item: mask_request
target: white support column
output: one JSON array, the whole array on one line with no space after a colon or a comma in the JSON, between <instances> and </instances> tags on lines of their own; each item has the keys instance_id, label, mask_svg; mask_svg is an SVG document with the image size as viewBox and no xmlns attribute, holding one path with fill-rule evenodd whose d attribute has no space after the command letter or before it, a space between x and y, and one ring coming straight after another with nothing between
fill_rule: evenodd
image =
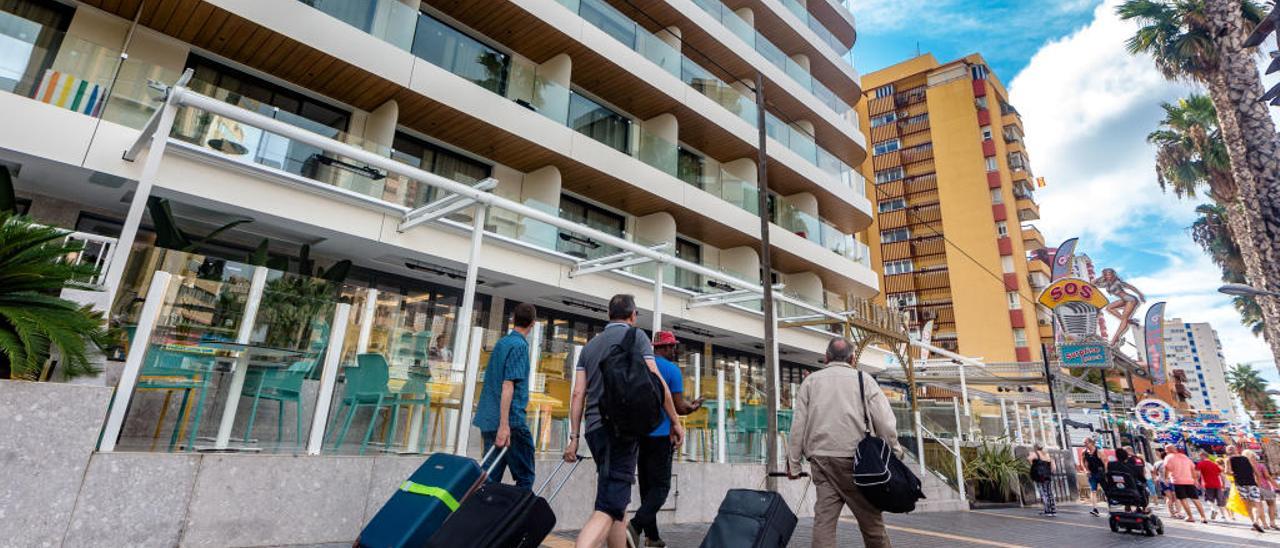
<instances>
[{"instance_id":1,"label":"white support column","mask_svg":"<svg viewBox=\"0 0 1280 548\"><path fill-rule=\"evenodd\" d=\"M726 409L725 386L725 376L722 368L717 371L717 407L716 411L717 415L717 462L723 464L726 462Z\"/></svg>"},{"instance_id":2,"label":"white support column","mask_svg":"<svg viewBox=\"0 0 1280 548\"><path fill-rule=\"evenodd\" d=\"M740 362L734 361L732 364L734 369L733 408L735 412L741 411L741 371Z\"/></svg>"},{"instance_id":3,"label":"white support column","mask_svg":"<svg viewBox=\"0 0 1280 548\"><path fill-rule=\"evenodd\" d=\"M965 439L961 418L959 402L956 397L952 397L954 417L956 428L956 432L955 439Z\"/></svg>"},{"instance_id":4,"label":"white support column","mask_svg":"<svg viewBox=\"0 0 1280 548\"><path fill-rule=\"evenodd\" d=\"M695 353L691 355L694 372L693 376L694 382L694 387L693 392L695 399L701 397L702 389L701 384L702 380L701 369L701 353Z\"/></svg>"},{"instance_id":5,"label":"white support column","mask_svg":"<svg viewBox=\"0 0 1280 548\"><path fill-rule=\"evenodd\" d=\"M1029 404L1027 405L1028 427L1030 435L1030 441L1032 445L1037 444L1037 438L1035 422L1035 415L1034 411Z\"/></svg>"},{"instance_id":6,"label":"white support column","mask_svg":"<svg viewBox=\"0 0 1280 548\"><path fill-rule=\"evenodd\" d=\"M153 333L157 324L173 275L158 270L153 275L128 352L121 378L117 385L99 445L99 452L113 452L116 445L132 398L139 373Z\"/></svg>"},{"instance_id":7,"label":"white support column","mask_svg":"<svg viewBox=\"0 0 1280 548\"><path fill-rule=\"evenodd\" d=\"M166 149L168 137L173 127L177 108L171 95L161 107L158 124L155 129L136 187L117 242L112 251L112 257L103 280L104 289L109 300L108 311L113 309L123 275L149 198L157 176L161 161Z\"/></svg>"},{"instance_id":8,"label":"white support column","mask_svg":"<svg viewBox=\"0 0 1280 548\"><path fill-rule=\"evenodd\" d=\"M529 372L526 385L532 393L534 387L541 356L541 342L543 335L543 325L539 322L535 321L530 330L528 343L529 353ZM539 439L543 417L540 405L538 410L533 413L533 424L530 428L534 442L535 452L539 446Z\"/></svg>"},{"instance_id":9,"label":"white support column","mask_svg":"<svg viewBox=\"0 0 1280 548\"><path fill-rule=\"evenodd\" d=\"M926 474L926 470L924 450L924 433L921 420L922 416L918 409L914 412L917 452L919 473L922 477Z\"/></svg>"},{"instance_id":10,"label":"white support column","mask_svg":"<svg viewBox=\"0 0 1280 548\"><path fill-rule=\"evenodd\" d=\"M663 302L663 291L665 264L654 261L654 280L653 313L653 320L652 329L655 339L658 332L662 330Z\"/></svg>"},{"instance_id":11,"label":"white support column","mask_svg":"<svg viewBox=\"0 0 1280 548\"><path fill-rule=\"evenodd\" d=\"M365 301L361 311L360 326L356 348L357 354L368 352L371 335L371 331L376 314L377 301L379 293L377 289L367 289L366 294Z\"/></svg>"},{"instance_id":12,"label":"white support column","mask_svg":"<svg viewBox=\"0 0 1280 548\"><path fill-rule=\"evenodd\" d=\"M1009 424L1006 407L1006 401L1004 398L1000 398L1001 417L1005 439L1010 437L1010 431Z\"/></svg>"},{"instance_id":13,"label":"white support column","mask_svg":"<svg viewBox=\"0 0 1280 548\"><path fill-rule=\"evenodd\" d=\"M251 356L249 351L241 350L235 361L229 384L215 441L214 449L220 451L228 448ZM269 271L266 267L258 266L253 268L252 281L235 343L246 346L249 342L256 324L256 318L262 299ZM341 330L345 323L332 325L331 332ZM252 432L244 432L245 442L251 436Z\"/></svg>"},{"instance_id":14,"label":"white support column","mask_svg":"<svg viewBox=\"0 0 1280 548\"><path fill-rule=\"evenodd\" d=\"M970 417L971 415L968 391L967 388L966 371L965 373L966 365L964 362L959 362L957 365L959 372L959 377L961 389L961 395L963 402L963 413L965 417Z\"/></svg>"},{"instance_id":15,"label":"white support column","mask_svg":"<svg viewBox=\"0 0 1280 548\"><path fill-rule=\"evenodd\" d=\"M1015 413L1015 422L1017 427L1016 438L1016 442L1019 444L1024 444L1024 439L1022 425L1021 407L1016 401L1013 405Z\"/></svg>"},{"instance_id":16,"label":"white support column","mask_svg":"<svg viewBox=\"0 0 1280 548\"><path fill-rule=\"evenodd\" d=\"M571 407L573 395L576 389L577 379L576 368L584 345L574 345L571 349L569 356L569 366L570 386L569 395L570 401L565 403ZM569 442L569 436L576 426L582 426L569 424L564 433L564 440L566 444Z\"/></svg>"},{"instance_id":17,"label":"white support column","mask_svg":"<svg viewBox=\"0 0 1280 548\"><path fill-rule=\"evenodd\" d=\"M469 350L465 358L465 364L464 383L460 408L458 426L455 441L454 454L465 456L469 439L474 398L478 376L480 352L483 341L483 330L479 328L471 328L466 331L460 331L458 337L463 337L463 333L470 333L470 341Z\"/></svg>"},{"instance_id":18,"label":"white support column","mask_svg":"<svg viewBox=\"0 0 1280 548\"><path fill-rule=\"evenodd\" d=\"M341 361L346 332L345 328L350 318L351 304L340 303L336 305L333 321L323 366L310 435L307 446L307 454L318 456L321 452L333 399L338 371L342 366Z\"/></svg>"},{"instance_id":19,"label":"white support column","mask_svg":"<svg viewBox=\"0 0 1280 548\"><path fill-rule=\"evenodd\" d=\"M961 456L960 438L953 438L953 446L954 468L956 472L956 481L958 489L959 498L963 501L967 500L966 493L966 483L964 480L963 460Z\"/></svg>"}]
</instances>

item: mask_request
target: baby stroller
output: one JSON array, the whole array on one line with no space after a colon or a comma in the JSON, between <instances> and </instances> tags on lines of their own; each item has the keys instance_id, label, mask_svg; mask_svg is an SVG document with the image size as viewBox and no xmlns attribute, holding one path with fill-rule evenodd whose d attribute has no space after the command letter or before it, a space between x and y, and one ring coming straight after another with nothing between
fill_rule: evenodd
<instances>
[{"instance_id":1,"label":"baby stroller","mask_svg":"<svg viewBox=\"0 0 1280 548\"><path fill-rule=\"evenodd\" d=\"M1110 529L1114 532L1118 532L1122 529L1126 532L1140 531L1147 536L1163 535L1164 531L1162 521L1149 509L1148 494L1145 484L1138 482L1134 476L1127 472L1113 469L1104 474L1103 488L1107 499Z\"/></svg>"}]
</instances>

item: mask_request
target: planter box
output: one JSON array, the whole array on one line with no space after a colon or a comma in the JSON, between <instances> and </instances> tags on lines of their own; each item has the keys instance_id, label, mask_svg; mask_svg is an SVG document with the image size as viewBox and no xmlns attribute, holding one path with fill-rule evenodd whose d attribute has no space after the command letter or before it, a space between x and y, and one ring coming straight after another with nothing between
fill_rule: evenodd
<instances>
[{"instance_id":1,"label":"planter box","mask_svg":"<svg viewBox=\"0 0 1280 548\"><path fill-rule=\"evenodd\" d=\"M60 545L63 541L90 457L95 448L113 390L107 387L0 380L0 464L0 533L5 543L16 546Z\"/></svg>"}]
</instances>

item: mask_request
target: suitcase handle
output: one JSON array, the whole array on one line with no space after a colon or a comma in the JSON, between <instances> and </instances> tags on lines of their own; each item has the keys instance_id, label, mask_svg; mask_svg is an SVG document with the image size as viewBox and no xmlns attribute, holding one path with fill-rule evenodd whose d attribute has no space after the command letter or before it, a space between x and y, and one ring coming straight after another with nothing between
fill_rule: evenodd
<instances>
[{"instance_id":1,"label":"suitcase handle","mask_svg":"<svg viewBox=\"0 0 1280 548\"><path fill-rule=\"evenodd\" d=\"M501 460L505 455L509 447L503 447L491 464L486 469L484 463L488 462L490 457L498 447L494 444L484 455L479 464L480 467L484 468L485 476L486 478L491 475L493 471Z\"/></svg>"},{"instance_id":2,"label":"suitcase handle","mask_svg":"<svg viewBox=\"0 0 1280 548\"><path fill-rule=\"evenodd\" d=\"M554 500L557 495L570 479L580 463L589 458L578 454L569 471L559 483L550 495L545 498L548 503ZM535 492L536 495L540 496L552 481L559 473L566 462L562 458L551 473L538 488Z\"/></svg>"}]
</instances>

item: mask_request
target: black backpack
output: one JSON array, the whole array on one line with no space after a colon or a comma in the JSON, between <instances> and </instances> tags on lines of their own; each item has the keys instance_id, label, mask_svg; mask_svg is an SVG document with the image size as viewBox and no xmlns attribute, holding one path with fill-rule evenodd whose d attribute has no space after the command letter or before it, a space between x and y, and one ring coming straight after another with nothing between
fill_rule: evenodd
<instances>
[{"instance_id":1,"label":"black backpack","mask_svg":"<svg viewBox=\"0 0 1280 548\"><path fill-rule=\"evenodd\" d=\"M855 453L853 475L855 484L867 500L875 507L884 512L899 513L908 513L914 510L917 501L925 498L920 480L893 452L887 442L873 434L868 408L862 372L857 372L859 379L859 388L864 410L864 421L866 432Z\"/></svg>"},{"instance_id":2,"label":"black backpack","mask_svg":"<svg viewBox=\"0 0 1280 548\"><path fill-rule=\"evenodd\" d=\"M662 423L664 397L661 379L650 370L644 357L633 351L638 327L631 327L620 343L613 345L599 364L603 387L600 409L603 422L618 437L645 437Z\"/></svg>"}]
</instances>

